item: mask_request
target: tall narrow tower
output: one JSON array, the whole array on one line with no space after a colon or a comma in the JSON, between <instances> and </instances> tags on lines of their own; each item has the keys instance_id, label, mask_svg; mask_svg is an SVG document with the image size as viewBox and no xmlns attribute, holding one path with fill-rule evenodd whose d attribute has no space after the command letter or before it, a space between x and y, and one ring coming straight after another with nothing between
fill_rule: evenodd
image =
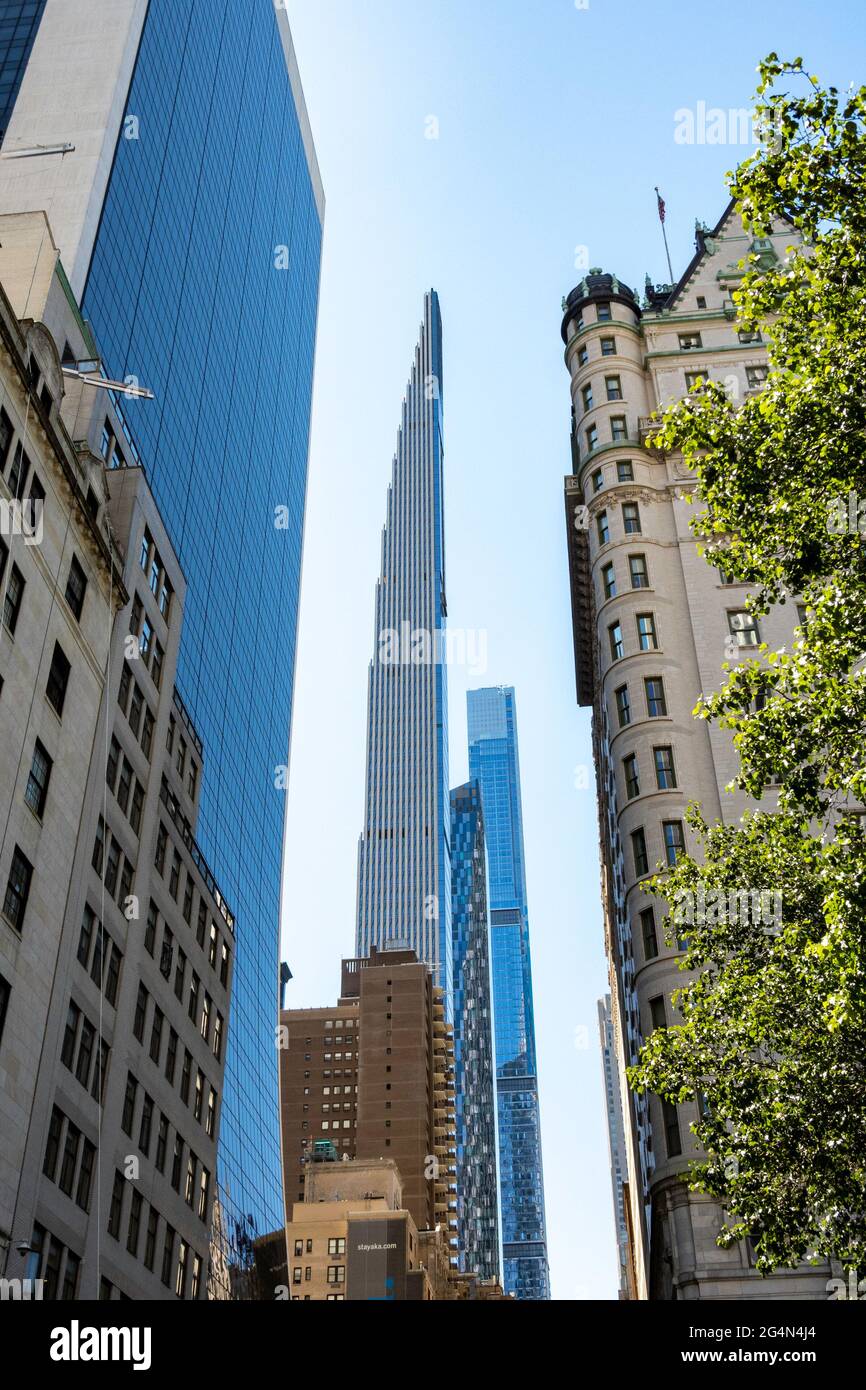
<instances>
[{"instance_id":1,"label":"tall narrow tower","mask_svg":"<svg viewBox=\"0 0 866 1390\"><path fill-rule=\"evenodd\" d=\"M404 401L383 532L381 573L376 587L375 645L369 676L365 822L359 845L357 955L368 956L371 947L409 946L435 971L450 1017L452 989L451 897L446 680L444 646L446 612L443 521L442 332L438 296L432 289L425 297L424 320Z\"/></svg>"},{"instance_id":2,"label":"tall narrow tower","mask_svg":"<svg viewBox=\"0 0 866 1390\"><path fill-rule=\"evenodd\" d=\"M514 688L498 687L468 692L469 777L480 782L489 865L489 893L502 1229L505 1290L526 1301L550 1298L535 1041L515 696Z\"/></svg>"}]
</instances>

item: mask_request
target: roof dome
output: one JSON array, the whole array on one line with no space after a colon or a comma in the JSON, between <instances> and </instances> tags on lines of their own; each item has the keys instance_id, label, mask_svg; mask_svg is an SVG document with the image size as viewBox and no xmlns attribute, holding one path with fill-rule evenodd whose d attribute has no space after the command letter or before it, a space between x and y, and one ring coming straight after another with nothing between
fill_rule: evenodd
<instances>
[{"instance_id":1,"label":"roof dome","mask_svg":"<svg viewBox=\"0 0 866 1390\"><path fill-rule=\"evenodd\" d=\"M592 268L563 301L564 318L562 324L562 336L565 343L568 339L568 324L571 319L578 317L584 305L594 301L618 301L630 308L640 317L641 311L639 301L634 291L612 274L603 272L600 268Z\"/></svg>"}]
</instances>

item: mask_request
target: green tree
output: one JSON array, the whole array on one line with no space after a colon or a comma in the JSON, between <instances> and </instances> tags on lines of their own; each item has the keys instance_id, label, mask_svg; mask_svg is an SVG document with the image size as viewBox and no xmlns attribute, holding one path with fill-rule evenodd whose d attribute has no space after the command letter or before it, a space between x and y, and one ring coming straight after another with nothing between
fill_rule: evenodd
<instances>
[{"instance_id":1,"label":"green tree","mask_svg":"<svg viewBox=\"0 0 866 1390\"><path fill-rule=\"evenodd\" d=\"M857 820L838 812L866 804L866 241L866 90L823 89L802 67L771 54L759 67L758 113L765 136L753 156L728 177L737 206L756 239L790 223L793 243L784 259L751 253L735 298L741 326L768 332L771 373L764 389L738 403L716 383L703 384L664 414L654 444L681 453L697 480L693 526L708 562L755 588L750 607L757 616L796 598L806 609L792 646L727 666L723 688L701 699L695 714L730 729L740 760L735 784L760 802L769 783L778 785L778 811L750 813L735 827L706 826L697 807L689 813L702 844L702 862L686 859L652 886L671 903L695 902L690 895L748 888L781 892L780 929L728 912L690 926L682 966L688 977L673 998L683 1023L652 1034L630 1081L674 1101L703 1096L702 1117L694 1129L708 1156L688 1174L692 1185L715 1196L729 1215L720 1243L752 1235L762 1273L812 1256L835 1257L847 1267L866 1269L866 1014L864 1010L864 924L866 920L866 835Z\"/></svg>"}]
</instances>

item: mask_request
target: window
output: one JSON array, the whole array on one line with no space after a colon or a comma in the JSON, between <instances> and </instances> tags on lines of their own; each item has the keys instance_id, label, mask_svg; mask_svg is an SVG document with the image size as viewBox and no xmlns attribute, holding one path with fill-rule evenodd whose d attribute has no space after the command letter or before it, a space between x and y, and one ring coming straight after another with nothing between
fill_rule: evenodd
<instances>
[{"instance_id":1,"label":"window","mask_svg":"<svg viewBox=\"0 0 866 1390\"><path fill-rule=\"evenodd\" d=\"M2 1042L2 1038L11 990L7 981L0 975L0 1042Z\"/></svg>"},{"instance_id":2,"label":"window","mask_svg":"<svg viewBox=\"0 0 866 1390\"><path fill-rule=\"evenodd\" d=\"M166 848L167 847L168 833L164 824L160 823L157 835L154 864L157 871L161 876L164 872Z\"/></svg>"},{"instance_id":3,"label":"window","mask_svg":"<svg viewBox=\"0 0 866 1390\"><path fill-rule=\"evenodd\" d=\"M682 822L678 821L663 822L663 830L665 846L666 861L669 867L675 867L679 856L685 852L684 832Z\"/></svg>"},{"instance_id":4,"label":"window","mask_svg":"<svg viewBox=\"0 0 866 1390\"><path fill-rule=\"evenodd\" d=\"M333 1285L345 1283L345 1266L341 1265L339 1266L333 1265L328 1267L327 1278L327 1283Z\"/></svg>"},{"instance_id":5,"label":"window","mask_svg":"<svg viewBox=\"0 0 866 1390\"><path fill-rule=\"evenodd\" d=\"M198 777L198 768L193 759L190 759L188 779L187 780L187 787L190 798L194 801L197 793Z\"/></svg>"},{"instance_id":6,"label":"window","mask_svg":"<svg viewBox=\"0 0 866 1390\"><path fill-rule=\"evenodd\" d=\"M141 747L146 759L150 760L154 727L155 722L149 708L145 707L143 724L141 738Z\"/></svg>"},{"instance_id":7,"label":"window","mask_svg":"<svg viewBox=\"0 0 866 1390\"><path fill-rule=\"evenodd\" d=\"M654 616L650 614L638 614L637 619L639 645L640 651L658 650L658 643Z\"/></svg>"},{"instance_id":8,"label":"window","mask_svg":"<svg viewBox=\"0 0 866 1390\"><path fill-rule=\"evenodd\" d=\"M612 562L603 567L602 574L604 593L605 599L610 599L616 595L616 587L615 568Z\"/></svg>"},{"instance_id":9,"label":"window","mask_svg":"<svg viewBox=\"0 0 866 1390\"><path fill-rule=\"evenodd\" d=\"M173 854L169 882L169 890L173 899L177 902L179 890L181 863L181 857L178 851L174 849Z\"/></svg>"},{"instance_id":10,"label":"window","mask_svg":"<svg viewBox=\"0 0 866 1390\"><path fill-rule=\"evenodd\" d=\"M696 301L698 309L706 309L706 298L703 296L698 296Z\"/></svg>"},{"instance_id":11,"label":"window","mask_svg":"<svg viewBox=\"0 0 866 1390\"><path fill-rule=\"evenodd\" d=\"M632 589L644 589L649 587L649 582L646 561L646 557L642 554L629 556L629 563L631 583Z\"/></svg>"},{"instance_id":12,"label":"window","mask_svg":"<svg viewBox=\"0 0 866 1390\"><path fill-rule=\"evenodd\" d=\"M651 907L640 912L640 920L644 953L645 960L655 959L658 955L658 943L654 912Z\"/></svg>"},{"instance_id":13,"label":"window","mask_svg":"<svg viewBox=\"0 0 866 1390\"><path fill-rule=\"evenodd\" d=\"M158 640L154 645L153 659L151 665L151 677L158 691L161 686L161 680L164 661L164 652Z\"/></svg>"},{"instance_id":14,"label":"window","mask_svg":"<svg viewBox=\"0 0 866 1390\"><path fill-rule=\"evenodd\" d=\"M593 423L585 432L586 443L587 451L591 453L598 446L598 431L597 424Z\"/></svg>"},{"instance_id":15,"label":"window","mask_svg":"<svg viewBox=\"0 0 866 1390\"><path fill-rule=\"evenodd\" d=\"M124 757L122 761L121 773L119 785L117 789L116 798L122 811L126 814L128 806L133 776L133 770L131 765L128 760Z\"/></svg>"},{"instance_id":16,"label":"window","mask_svg":"<svg viewBox=\"0 0 866 1390\"><path fill-rule=\"evenodd\" d=\"M633 465L631 460L620 460L617 464L617 476L619 482L629 482L634 480Z\"/></svg>"},{"instance_id":17,"label":"window","mask_svg":"<svg viewBox=\"0 0 866 1390\"><path fill-rule=\"evenodd\" d=\"M127 1237L127 1249L130 1254L137 1258L140 1236L141 1217L143 1202L142 1193L133 1188L130 1209Z\"/></svg>"},{"instance_id":18,"label":"window","mask_svg":"<svg viewBox=\"0 0 866 1390\"><path fill-rule=\"evenodd\" d=\"M192 1209L196 1195L196 1183L198 1163L196 1156L191 1149L188 1154L186 1176L184 1188L184 1202Z\"/></svg>"},{"instance_id":19,"label":"window","mask_svg":"<svg viewBox=\"0 0 866 1390\"><path fill-rule=\"evenodd\" d=\"M606 544L609 540L609 530L608 515L606 511L601 511L597 517L597 533L600 546Z\"/></svg>"},{"instance_id":20,"label":"window","mask_svg":"<svg viewBox=\"0 0 866 1390\"><path fill-rule=\"evenodd\" d=\"M124 662L118 693L118 704L122 711L126 713L127 707L132 681L131 670L128 663Z\"/></svg>"},{"instance_id":21,"label":"window","mask_svg":"<svg viewBox=\"0 0 866 1390\"><path fill-rule=\"evenodd\" d=\"M678 334L680 350L684 351L698 349L702 347L701 333L692 333Z\"/></svg>"},{"instance_id":22,"label":"window","mask_svg":"<svg viewBox=\"0 0 866 1390\"><path fill-rule=\"evenodd\" d=\"M149 1153L151 1138L154 1107L154 1101L148 1094L144 1092L140 1124L138 1146L142 1153L147 1157Z\"/></svg>"},{"instance_id":23,"label":"window","mask_svg":"<svg viewBox=\"0 0 866 1390\"><path fill-rule=\"evenodd\" d=\"M649 869L648 856L645 835L643 828L639 828L631 834L632 847L636 877L641 877L648 873Z\"/></svg>"},{"instance_id":24,"label":"window","mask_svg":"<svg viewBox=\"0 0 866 1390\"><path fill-rule=\"evenodd\" d=\"M230 950L224 940L221 947L221 955L219 976L221 984L227 988L230 963Z\"/></svg>"},{"instance_id":25,"label":"window","mask_svg":"<svg viewBox=\"0 0 866 1390\"><path fill-rule=\"evenodd\" d=\"M156 933L159 917L158 910L155 902L151 899L149 903L147 922L146 924L144 942L145 948L150 955L154 955Z\"/></svg>"},{"instance_id":26,"label":"window","mask_svg":"<svg viewBox=\"0 0 866 1390\"><path fill-rule=\"evenodd\" d=\"M653 1029L666 1028L667 1024L664 995L652 997L649 1001L650 1012Z\"/></svg>"},{"instance_id":27,"label":"window","mask_svg":"<svg viewBox=\"0 0 866 1390\"><path fill-rule=\"evenodd\" d=\"M164 1015L158 1006L155 1006L151 1030L151 1035L149 1053L151 1060L158 1066L161 1053L161 1044Z\"/></svg>"},{"instance_id":28,"label":"window","mask_svg":"<svg viewBox=\"0 0 866 1390\"><path fill-rule=\"evenodd\" d=\"M627 438L627 425L626 418L621 416L611 417L611 437L613 442L624 442Z\"/></svg>"},{"instance_id":29,"label":"window","mask_svg":"<svg viewBox=\"0 0 866 1390\"><path fill-rule=\"evenodd\" d=\"M11 421L5 410L0 409L0 471L4 471L8 460L9 452L14 433Z\"/></svg>"},{"instance_id":30,"label":"window","mask_svg":"<svg viewBox=\"0 0 866 1390\"><path fill-rule=\"evenodd\" d=\"M20 932L22 928L30 890L33 870L32 866L17 844L14 849L5 895L3 911L8 921Z\"/></svg>"},{"instance_id":31,"label":"window","mask_svg":"<svg viewBox=\"0 0 866 1390\"><path fill-rule=\"evenodd\" d=\"M212 1045L212 1050L218 1062L221 1060L222 1043L223 1035L224 1022L222 1014L217 1012L214 1028L214 1033Z\"/></svg>"},{"instance_id":32,"label":"window","mask_svg":"<svg viewBox=\"0 0 866 1390\"><path fill-rule=\"evenodd\" d=\"M139 642L140 654L145 665L148 665L151 655L153 640L153 627L148 618L144 617L142 622ZM140 606L140 601L136 598L136 603Z\"/></svg>"},{"instance_id":33,"label":"window","mask_svg":"<svg viewBox=\"0 0 866 1390\"><path fill-rule=\"evenodd\" d=\"M702 372L685 372L685 383L687 392L690 392L706 380L706 373Z\"/></svg>"},{"instance_id":34,"label":"window","mask_svg":"<svg viewBox=\"0 0 866 1390\"><path fill-rule=\"evenodd\" d=\"M728 618L729 630L738 648L755 647L760 646L760 636L758 624L755 617L744 610L728 612Z\"/></svg>"},{"instance_id":35,"label":"window","mask_svg":"<svg viewBox=\"0 0 866 1390\"><path fill-rule=\"evenodd\" d=\"M622 504L622 513L624 530L626 535L635 534L640 534L642 529L638 503L630 502Z\"/></svg>"},{"instance_id":36,"label":"window","mask_svg":"<svg viewBox=\"0 0 866 1390\"><path fill-rule=\"evenodd\" d=\"M646 695L647 711L649 717L660 717L667 716L666 699L662 677L655 678L646 678L644 682Z\"/></svg>"},{"instance_id":37,"label":"window","mask_svg":"<svg viewBox=\"0 0 866 1390\"><path fill-rule=\"evenodd\" d=\"M164 1172L167 1150L167 1146L169 1127L167 1118L161 1112L158 1133L155 1163L156 1168L160 1173Z\"/></svg>"},{"instance_id":38,"label":"window","mask_svg":"<svg viewBox=\"0 0 866 1390\"><path fill-rule=\"evenodd\" d=\"M116 1241L119 1237L123 1199L124 1179L122 1173L116 1170L114 1177L108 1223L108 1232Z\"/></svg>"},{"instance_id":39,"label":"window","mask_svg":"<svg viewBox=\"0 0 866 1390\"><path fill-rule=\"evenodd\" d=\"M333 1256L345 1254L346 1246L346 1242L344 1238L329 1238L328 1243L328 1252L329 1256Z\"/></svg>"},{"instance_id":40,"label":"window","mask_svg":"<svg viewBox=\"0 0 866 1390\"><path fill-rule=\"evenodd\" d=\"M181 1099L185 1105L189 1105L189 1101L192 1067L192 1055L186 1047L184 1053L184 1060L179 1091Z\"/></svg>"},{"instance_id":41,"label":"window","mask_svg":"<svg viewBox=\"0 0 866 1390\"><path fill-rule=\"evenodd\" d=\"M23 450L20 441L17 446L8 480L8 485L13 497L20 501L23 497L30 468L30 462Z\"/></svg>"},{"instance_id":42,"label":"window","mask_svg":"<svg viewBox=\"0 0 866 1390\"><path fill-rule=\"evenodd\" d=\"M205 993L201 1014L200 1023L200 1032L202 1037L205 1041L209 1041L211 1020L212 1002L210 995Z\"/></svg>"},{"instance_id":43,"label":"window","mask_svg":"<svg viewBox=\"0 0 866 1390\"><path fill-rule=\"evenodd\" d=\"M582 391L582 398L584 411L587 412L593 409L593 392L591 383L585 386Z\"/></svg>"},{"instance_id":44,"label":"window","mask_svg":"<svg viewBox=\"0 0 866 1390\"><path fill-rule=\"evenodd\" d=\"M69 662L59 644L55 643L46 690L46 696L58 715L62 717L71 667Z\"/></svg>"},{"instance_id":45,"label":"window","mask_svg":"<svg viewBox=\"0 0 866 1390\"><path fill-rule=\"evenodd\" d=\"M173 1262L174 1246L176 1234L172 1226L166 1225L164 1236L161 1272L161 1280L164 1286L170 1287Z\"/></svg>"},{"instance_id":46,"label":"window","mask_svg":"<svg viewBox=\"0 0 866 1390\"><path fill-rule=\"evenodd\" d=\"M174 1150L172 1160L171 1182L173 1189L179 1193L180 1189L181 1175L183 1163L184 1146L184 1142L179 1133L176 1132Z\"/></svg>"},{"instance_id":47,"label":"window","mask_svg":"<svg viewBox=\"0 0 866 1390\"><path fill-rule=\"evenodd\" d=\"M151 1205L149 1209L147 1231L145 1244L144 1265L149 1270L153 1269L159 1218L157 1211Z\"/></svg>"},{"instance_id":48,"label":"window","mask_svg":"<svg viewBox=\"0 0 866 1390\"><path fill-rule=\"evenodd\" d=\"M53 763L40 741L36 740L32 762L25 793L25 802L41 821L45 808L48 789Z\"/></svg>"},{"instance_id":49,"label":"window","mask_svg":"<svg viewBox=\"0 0 866 1390\"><path fill-rule=\"evenodd\" d=\"M598 492L602 488L604 481L603 469L597 469L592 476L592 484L594 492Z\"/></svg>"},{"instance_id":50,"label":"window","mask_svg":"<svg viewBox=\"0 0 866 1390\"><path fill-rule=\"evenodd\" d=\"M607 322L611 321L611 306L609 302L602 302L597 304L597 322Z\"/></svg>"},{"instance_id":51,"label":"window","mask_svg":"<svg viewBox=\"0 0 866 1390\"><path fill-rule=\"evenodd\" d=\"M738 332L738 339L741 344L753 344L762 342L762 334L757 330L740 329Z\"/></svg>"},{"instance_id":52,"label":"window","mask_svg":"<svg viewBox=\"0 0 866 1390\"><path fill-rule=\"evenodd\" d=\"M139 1042L143 1044L147 1008L149 997L148 991L141 982L138 988L137 999L133 1025L134 1034Z\"/></svg>"},{"instance_id":53,"label":"window","mask_svg":"<svg viewBox=\"0 0 866 1390\"><path fill-rule=\"evenodd\" d=\"M188 1000L188 1015L191 1021L198 1022L198 1004L200 985L200 979L194 970L191 976Z\"/></svg>"},{"instance_id":54,"label":"window","mask_svg":"<svg viewBox=\"0 0 866 1390\"><path fill-rule=\"evenodd\" d=\"M144 790L140 782L136 779L132 797L132 802L129 813L129 819L131 827L137 836L140 832L144 799Z\"/></svg>"},{"instance_id":55,"label":"window","mask_svg":"<svg viewBox=\"0 0 866 1390\"><path fill-rule=\"evenodd\" d=\"M217 1104L217 1094L213 1087L210 1087L208 1101L206 1124L206 1132L209 1137L213 1138L215 1134L215 1128Z\"/></svg>"},{"instance_id":56,"label":"window","mask_svg":"<svg viewBox=\"0 0 866 1390\"><path fill-rule=\"evenodd\" d=\"M615 691L615 699L619 728L623 728L630 724L631 720L630 703L629 691L627 685L623 685Z\"/></svg>"},{"instance_id":57,"label":"window","mask_svg":"<svg viewBox=\"0 0 866 1390\"><path fill-rule=\"evenodd\" d=\"M17 566L13 564L11 570L6 590L4 602L4 622L10 634L14 635L20 611L25 586L25 582L21 573Z\"/></svg>"},{"instance_id":58,"label":"window","mask_svg":"<svg viewBox=\"0 0 866 1390\"><path fill-rule=\"evenodd\" d=\"M165 1066L165 1075L170 1084L174 1084L175 1072L179 1038L177 1033L173 1027L170 1027Z\"/></svg>"},{"instance_id":59,"label":"window","mask_svg":"<svg viewBox=\"0 0 866 1390\"><path fill-rule=\"evenodd\" d=\"M667 1156L671 1158L679 1156L682 1152L677 1107L668 1101L662 1101L662 1109Z\"/></svg>"},{"instance_id":60,"label":"window","mask_svg":"<svg viewBox=\"0 0 866 1390\"><path fill-rule=\"evenodd\" d=\"M203 1112L205 1079L204 1073L198 1067L196 1078L193 1109L194 1117L197 1122L201 1122Z\"/></svg>"},{"instance_id":61,"label":"window","mask_svg":"<svg viewBox=\"0 0 866 1390\"><path fill-rule=\"evenodd\" d=\"M667 790L676 788L677 784L673 760L672 748L667 746L653 748L654 761L658 790Z\"/></svg>"},{"instance_id":62,"label":"window","mask_svg":"<svg viewBox=\"0 0 866 1390\"><path fill-rule=\"evenodd\" d=\"M90 1198L96 1154L95 1146L85 1138L83 1142L83 1150L75 1197L76 1205L87 1213L89 1209Z\"/></svg>"},{"instance_id":63,"label":"window","mask_svg":"<svg viewBox=\"0 0 866 1390\"><path fill-rule=\"evenodd\" d=\"M52 1111L43 1165L43 1173L50 1181L54 1182L57 1167L63 1123L63 1114L55 1105Z\"/></svg>"},{"instance_id":64,"label":"window","mask_svg":"<svg viewBox=\"0 0 866 1390\"><path fill-rule=\"evenodd\" d=\"M609 641L612 660L617 660L622 658L624 654L624 650L621 624L618 622L609 627Z\"/></svg>"},{"instance_id":65,"label":"window","mask_svg":"<svg viewBox=\"0 0 866 1390\"><path fill-rule=\"evenodd\" d=\"M764 365L746 366L746 375L749 388L753 390L761 387L766 383L769 373L768 367Z\"/></svg>"},{"instance_id":66,"label":"window","mask_svg":"<svg viewBox=\"0 0 866 1390\"><path fill-rule=\"evenodd\" d=\"M616 354L616 341L614 337L605 336L600 339L601 356L610 356Z\"/></svg>"},{"instance_id":67,"label":"window","mask_svg":"<svg viewBox=\"0 0 866 1390\"><path fill-rule=\"evenodd\" d=\"M126 1088L121 1123L121 1127L124 1133L132 1137L136 1099L138 1087L137 1081L130 1071L127 1077Z\"/></svg>"},{"instance_id":68,"label":"window","mask_svg":"<svg viewBox=\"0 0 866 1390\"><path fill-rule=\"evenodd\" d=\"M606 396L608 401L618 401L623 400L621 382L621 378L617 375L605 376Z\"/></svg>"},{"instance_id":69,"label":"window","mask_svg":"<svg viewBox=\"0 0 866 1390\"><path fill-rule=\"evenodd\" d=\"M627 795L630 800L636 797L640 794L639 770L636 754L628 754L623 761L623 769Z\"/></svg>"},{"instance_id":70,"label":"window","mask_svg":"<svg viewBox=\"0 0 866 1390\"><path fill-rule=\"evenodd\" d=\"M87 584L87 579L83 569L77 557L73 556L68 577L65 596L66 600L76 619L80 620L83 608Z\"/></svg>"}]
</instances>

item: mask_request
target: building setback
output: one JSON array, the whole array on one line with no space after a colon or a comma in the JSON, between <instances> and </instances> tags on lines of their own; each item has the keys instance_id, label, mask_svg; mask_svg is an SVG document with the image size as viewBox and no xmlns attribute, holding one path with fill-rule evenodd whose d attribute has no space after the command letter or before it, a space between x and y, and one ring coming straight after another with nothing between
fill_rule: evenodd
<instances>
[{"instance_id":1,"label":"building setback","mask_svg":"<svg viewBox=\"0 0 866 1390\"><path fill-rule=\"evenodd\" d=\"M500 1191L505 1291L522 1300L547 1300L550 1296L530 951L515 694L511 687L497 687L468 692L469 772L481 787L488 860L499 1152Z\"/></svg>"},{"instance_id":2,"label":"building setback","mask_svg":"<svg viewBox=\"0 0 866 1390\"><path fill-rule=\"evenodd\" d=\"M826 1298L827 1268L806 1268L759 1277L747 1241L722 1251L715 1242L722 1215L712 1199L690 1192L681 1175L699 1151L690 1129L698 1102L674 1106L631 1094L624 1075L652 1028L673 1022L671 995L681 982L678 949L663 939L664 905L641 892L642 880L696 846L684 817L688 803L699 802L707 819L735 824L749 803L743 794L724 790L737 773L737 756L728 732L691 715L700 694L720 687L723 662L747 654L765 639L772 648L790 644L798 614L778 607L759 622L745 611L748 586L730 583L699 556L686 497L695 484L679 456L647 448L653 411L684 396L700 376L723 382L734 402L761 388L769 370L763 335L738 329L732 293L743 275L739 263L751 253L769 262L783 256L794 232L780 222L766 239L748 234L731 204L713 229L697 227L695 256L676 286L647 287L645 304L613 275L592 270L563 303L562 334L571 389L573 473L564 480L578 701L593 709L593 740L598 792L605 937L610 969L611 1019L623 1109L626 1161L624 1192L629 1249L628 1284L644 1299Z\"/></svg>"},{"instance_id":3,"label":"building setback","mask_svg":"<svg viewBox=\"0 0 866 1390\"><path fill-rule=\"evenodd\" d=\"M285 783L290 735L324 199L284 4L254 0L46 0L24 69L20 42L5 51L0 92L17 93L0 152L0 213L50 208L54 235L73 294L82 306L110 376L142 382L155 393L146 405L127 400L124 415L148 465L149 484L189 585L178 674L209 756L209 773L198 808L198 837L240 913L219 1169L223 1226L234 1263L252 1265L256 1239L281 1224L278 1076L273 1037L278 1014L278 959ZM255 1282L235 1270L234 1287L252 1291ZM0 24L21 7L3 0ZM116 443L129 462L129 443L122 435Z\"/></svg>"},{"instance_id":4,"label":"building setback","mask_svg":"<svg viewBox=\"0 0 866 1390\"><path fill-rule=\"evenodd\" d=\"M449 784L448 779L447 697L444 639L446 612L444 555L442 326L438 295L432 290L425 297L423 322L404 401L383 532L381 573L376 588L375 647L369 675L365 821L359 847L356 951L363 956L373 947L409 947L435 970L451 1018L453 980L452 975Z\"/></svg>"},{"instance_id":5,"label":"building setback","mask_svg":"<svg viewBox=\"0 0 866 1390\"><path fill-rule=\"evenodd\" d=\"M456 1081L458 1244L460 1268L488 1279L501 1277L501 1250L494 1048L492 1018L492 990L487 893L487 861L480 785L475 781L451 791L452 919L454 986L454 1026Z\"/></svg>"},{"instance_id":6,"label":"building setback","mask_svg":"<svg viewBox=\"0 0 866 1390\"><path fill-rule=\"evenodd\" d=\"M434 983L431 970L409 950L380 951L374 947L368 957L343 961L341 998L333 1009L287 1010L281 1014L281 1109L287 1221L295 1201L303 1201L314 1143L331 1141L338 1155L365 1160L392 1159L399 1169L405 1206L419 1230L446 1229L455 1260L457 1234L453 1032L445 1017L443 993Z\"/></svg>"}]
</instances>

